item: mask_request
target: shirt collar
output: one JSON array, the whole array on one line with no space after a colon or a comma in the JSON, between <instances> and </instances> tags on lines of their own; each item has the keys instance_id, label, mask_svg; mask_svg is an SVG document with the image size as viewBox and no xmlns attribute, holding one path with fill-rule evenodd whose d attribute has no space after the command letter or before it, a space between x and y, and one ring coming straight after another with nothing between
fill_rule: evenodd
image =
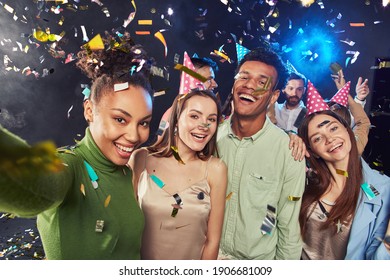
<instances>
[{"instance_id":1,"label":"shirt collar","mask_svg":"<svg viewBox=\"0 0 390 280\"><path fill-rule=\"evenodd\" d=\"M269 128L271 125L272 124L267 115L266 118L266 119L262 128L261 129L251 136L247 137L243 137L243 139L251 139L253 142L260 138ZM232 129L231 117L229 120L227 120L228 133L229 137L239 139L234 133Z\"/></svg>"}]
</instances>

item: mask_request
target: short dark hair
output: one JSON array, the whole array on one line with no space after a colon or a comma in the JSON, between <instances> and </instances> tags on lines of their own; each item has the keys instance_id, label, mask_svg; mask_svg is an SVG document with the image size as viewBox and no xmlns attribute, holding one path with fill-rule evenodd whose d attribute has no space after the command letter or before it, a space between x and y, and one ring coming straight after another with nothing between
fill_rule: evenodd
<instances>
[{"instance_id":1,"label":"short dark hair","mask_svg":"<svg viewBox=\"0 0 390 280\"><path fill-rule=\"evenodd\" d=\"M205 67L211 67L215 73L216 72L219 70L217 63L211 59L206 57L201 58L193 57L192 56L191 61L195 68L199 69Z\"/></svg>"},{"instance_id":2,"label":"short dark hair","mask_svg":"<svg viewBox=\"0 0 390 280\"><path fill-rule=\"evenodd\" d=\"M285 86L287 85L288 81L293 80L303 80L305 88L307 85L307 79L303 74L296 72L291 72L287 79Z\"/></svg>"},{"instance_id":3,"label":"short dark hair","mask_svg":"<svg viewBox=\"0 0 390 280\"><path fill-rule=\"evenodd\" d=\"M278 79L275 84L275 89L282 89L286 82L287 78L289 74L288 70L285 64L282 60L280 56L269 47L260 47L254 49L247 53L239 63L235 73L237 74L239 70L244 63L248 61L256 61L261 62L274 67L277 71Z\"/></svg>"}]
</instances>

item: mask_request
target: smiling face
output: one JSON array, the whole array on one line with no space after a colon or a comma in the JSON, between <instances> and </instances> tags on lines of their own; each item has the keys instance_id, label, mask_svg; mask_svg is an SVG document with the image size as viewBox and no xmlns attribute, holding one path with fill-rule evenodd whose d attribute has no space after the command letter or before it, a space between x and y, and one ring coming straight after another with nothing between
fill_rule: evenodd
<instances>
[{"instance_id":1,"label":"smiling face","mask_svg":"<svg viewBox=\"0 0 390 280\"><path fill-rule=\"evenodd\" d=\"M351 140L346 127L333 117L325 114L315 115L308 125L308 137L311 150L318 156L322 158L325 162L332 163L343 162L348 164L349 155L351 148Z\"/></svg>"},{"instance_id":2,"label":"smiling face","mask_svg":"<svg viewBox=\"0 0 390 280\"><path fill-rule=\"evenodd\" d=\"M137 148L149 138L149 125L151 121L152 113L152 100L150 94L142 87L130 85L128 89L116 92L112 92L102 95L100 101L96 104L90 100L85 101L84 106L84 114L89 123L90 132L96 144L107 159L117 165L126 165L133 150Z\"/></svg>"},{"instance_id":3,"label":"smiling face","mask_svg":"<svg viewBox=\"0 0 390 280\"><path fill-rule=\"evenodd\" d=\"M177 127L178 134L177 145L179 146L179 150L183 151L186 147L196 152L202 151L216 132L218 121L218 115L217 106L213 100L209 97L199 95L195 95L187 100L179 117Z\"/></svg>"},{"instance_id":4,"label":"smiling face","mask_svg":"<svg viewBox=\"0 0 390 280\"><path fill-rule=\"evenodd\" d=\"M257 61L246 61L240 68L233 87L233 95L234 113L241 118L256 118L260 116L265 117L268 105L272 102L276 101L279 95L279 90L272 91L278 79L277 71L273 66ZM269 87L265 91L260 91L258 90ZM257 93L261 92L261 94Z\"/></svg>"}]
</instances>

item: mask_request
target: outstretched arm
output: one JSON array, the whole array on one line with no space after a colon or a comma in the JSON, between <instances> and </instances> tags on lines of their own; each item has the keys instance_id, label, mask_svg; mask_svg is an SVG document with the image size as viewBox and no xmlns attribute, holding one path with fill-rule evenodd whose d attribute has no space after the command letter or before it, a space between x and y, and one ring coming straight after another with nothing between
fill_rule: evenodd
<instances>
[{"instance_id":1,"label":"outstretched arm","mask_svg":"<svg viewBox=\"0 0 390 280\"><path fill-rule=\"evenodd\" d=\"M64 162L57 156L55 146L50 142L44 142L31 147L22 139L8 131L0 127L0 152L1 156L0 163L0 211L13 213L25 217L30 217L35 216L45 210L58 205L64 200L73 179L72 173L72 168Z\"/></svg>"},{"instance_id":2,"label":"outstretched arm","mask_svg":"<svg viewBox=\"0 0 390 280\"><path fill-rule=\"evenodd\" d=\"M365 79L364 82L362 77L359 77L355 88L356 92L355 101L360 104L364 107L365 103L366 103L366 99L369 93L368 80L369 79Z\"/></svg>"},{"instance_id":3,"label":"outstretched arm","mask_svg":"<svg viewBox=\"0 0 390 280\"><path fill-rule=\"evenodd\" d=\"M337 88L337 90L339 90L344 86L346 82L343 72L342 68L341 70L339 70L337 74L332 74L331 76Z\"/></svg>"},{"instance_id":4,"label":"outstretched arm","mask_svg":"<svg viewBox=\"0 0 390 280\"><path fill-rule=\"evenodd\" d=\"M354 117L355 125L353 129L357 143L357 146L359 155L361 155L363 152L368 142L368 138L370 126L371 124L369 119L362 106L354 101L354 100L349 94L348 99L348 103L351 114Z\"/></svg>"}]
</instances>

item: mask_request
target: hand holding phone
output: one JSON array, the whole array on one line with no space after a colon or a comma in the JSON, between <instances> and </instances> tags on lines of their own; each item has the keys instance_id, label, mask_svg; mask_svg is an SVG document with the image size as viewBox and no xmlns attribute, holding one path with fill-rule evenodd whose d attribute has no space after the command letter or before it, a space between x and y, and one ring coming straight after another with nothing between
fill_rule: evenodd
<instances>
[{"instance_id":1,"label":"hand holding phone","mask_svg":"<svg viewBox=\"0 0 390 280\"><path fill-rule=\"evenodd\" d=\"M331 76L338 90L344 86L346 82L341 65L336 62L332 62L329 67L332 73Z\"/></svg>"}]
</instances>

